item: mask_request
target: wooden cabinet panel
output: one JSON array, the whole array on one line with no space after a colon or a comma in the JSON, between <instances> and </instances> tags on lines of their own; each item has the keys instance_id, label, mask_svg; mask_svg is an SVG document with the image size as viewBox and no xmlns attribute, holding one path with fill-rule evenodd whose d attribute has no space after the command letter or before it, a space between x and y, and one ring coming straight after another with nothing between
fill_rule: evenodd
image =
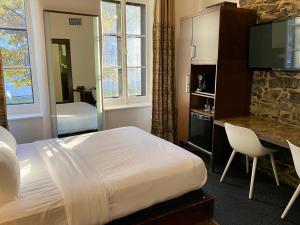
<instances>
[{"instance_id":1,"label":"wooden cabinet panel","mask_svg":"<svg viewBox=\"0 0 300 225\"><path fill-rule=\"evenodd\" d=\"M198 64L205 64L206 61L217 61L218 57L219 30L220 10L214 10L214 11L207 13L202 14L193 18L193 40L194 54L192 60L193 63Z\"/></svg>"},{"instance_id":2,"label":"wooden cabinet panel","mask_svg":"<svg viewBox=\"0 0 300 225\"><path fill-rule=\"evenodd\" d=\"M188 142L189 130L189 106L190 102L189 91L190 87L189 87L191 68L191 54L192 34L193 30L192 29L192 18L188 18L181 21L180 42L180 48L178 57L180 57L179 63L180 61L178 76L178 107L177 105L178 111L178 137L179 141L186 143Z\"/></svg>"}]
</instances>

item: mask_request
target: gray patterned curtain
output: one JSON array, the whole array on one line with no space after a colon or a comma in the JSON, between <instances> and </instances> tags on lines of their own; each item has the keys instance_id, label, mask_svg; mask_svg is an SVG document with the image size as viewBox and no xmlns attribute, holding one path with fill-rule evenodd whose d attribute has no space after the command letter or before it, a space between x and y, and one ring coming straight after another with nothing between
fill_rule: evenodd
<instances>
[{"instance_id":1,"label":"gray patterned curtain","mask_svg":"<svg viewBox=\"0 0 300 225\"><path fill-rule=\"evenodd\" d=\"M1 53L0 51L0 126L1 126L8 129L7 113L6 108L6 99L5 95L4 80L3 67Z\"/></svg>"},{"instance_id":2,"label":"gray patterned curtain","mask_svg":"<svg viewBox=\"0 0 300 225\"><path fill-rule=\"evenodd\" d=\"M152 121L152 133L157 136L172 142L175 142L176 138L176 122L175 103L176 101L175 78L175 19L174 15L175 5L174 0L156 0L155 5L154 19L153 36L153 98Z\"/></svg>"}]
</instances>

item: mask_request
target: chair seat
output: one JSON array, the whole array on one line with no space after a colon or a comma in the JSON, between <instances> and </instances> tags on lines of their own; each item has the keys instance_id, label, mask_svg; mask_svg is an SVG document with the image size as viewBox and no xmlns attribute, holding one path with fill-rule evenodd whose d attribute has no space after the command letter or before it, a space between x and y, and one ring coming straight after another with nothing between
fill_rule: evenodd
<instances>
[{"instance_id":1,"label":"chair seat","mask_svg":"<svg viewBox=\"0 0 300 225\"><path fill-rule=\"evenodd\" d=\"M279 151L271 148L265 147L263 147L262 150L259 155L249 155L247 156L254 157L261 157L269 155L273 153L277 152ZM245 154L244 152L243 154Z\"/></svg>"}]
</instances>

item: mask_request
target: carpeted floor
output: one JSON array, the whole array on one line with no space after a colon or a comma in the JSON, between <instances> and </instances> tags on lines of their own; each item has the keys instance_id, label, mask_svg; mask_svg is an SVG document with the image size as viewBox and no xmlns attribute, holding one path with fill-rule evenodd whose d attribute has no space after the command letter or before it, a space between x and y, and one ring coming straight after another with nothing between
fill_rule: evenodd
<instances>
[{"instance_id":1,"label":"carpeted floor","mask_svg":"<svg viewBox=\"0 0 300 225\"><path fill-rule=\"evenodd\" d=\"M209 171L207 184L203 188L204 190L215 198L214 219L221 225L296 225L296 224L300 225L300 198L297 200L287 216L286 220L281 220L280 217L283 211L295 190L283 184L279 187L276 186L275 179L264 174L258 171L256 175L253 198L253 200L249 200L248 197L250 181L250 174L246 174L244 166L241 165L235 162L228 172L227 177L225 177L224 183L220 183L219 180L224 167L217 164L216 172L212 173Z\"/></svg>"}]
</instances>

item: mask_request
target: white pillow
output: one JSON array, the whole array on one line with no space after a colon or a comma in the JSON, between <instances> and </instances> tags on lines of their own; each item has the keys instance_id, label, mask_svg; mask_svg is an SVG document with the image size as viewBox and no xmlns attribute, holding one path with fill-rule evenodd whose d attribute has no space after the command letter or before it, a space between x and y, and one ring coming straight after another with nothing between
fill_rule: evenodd
<instances>
[{"instance_id":1,"label":"white pillow","mask_svg":"<svg viewBox=\"0 0 300 225\"><path fill-rule=\"evenodd\" d=\"M1 204L16 200L18 195L20 184L20 170L19 163L15 154L16 150L16 143L12 135L8 131L6 132L3 131L4 128L0 127L0 141L0 204Z\"/></svg>"},{"instance_id":2,"label":"white pillow","mask_svg":"<svg viewBox=\"0 0 300 225\"><path fill-rule=\"evenodd\" d=\"M7 130L1 126L0 127L0 140L6 141L5 142L12 151L16 154L16 152L17 144L15 139L13 135Z\"/></svg>"}]
</instances>

